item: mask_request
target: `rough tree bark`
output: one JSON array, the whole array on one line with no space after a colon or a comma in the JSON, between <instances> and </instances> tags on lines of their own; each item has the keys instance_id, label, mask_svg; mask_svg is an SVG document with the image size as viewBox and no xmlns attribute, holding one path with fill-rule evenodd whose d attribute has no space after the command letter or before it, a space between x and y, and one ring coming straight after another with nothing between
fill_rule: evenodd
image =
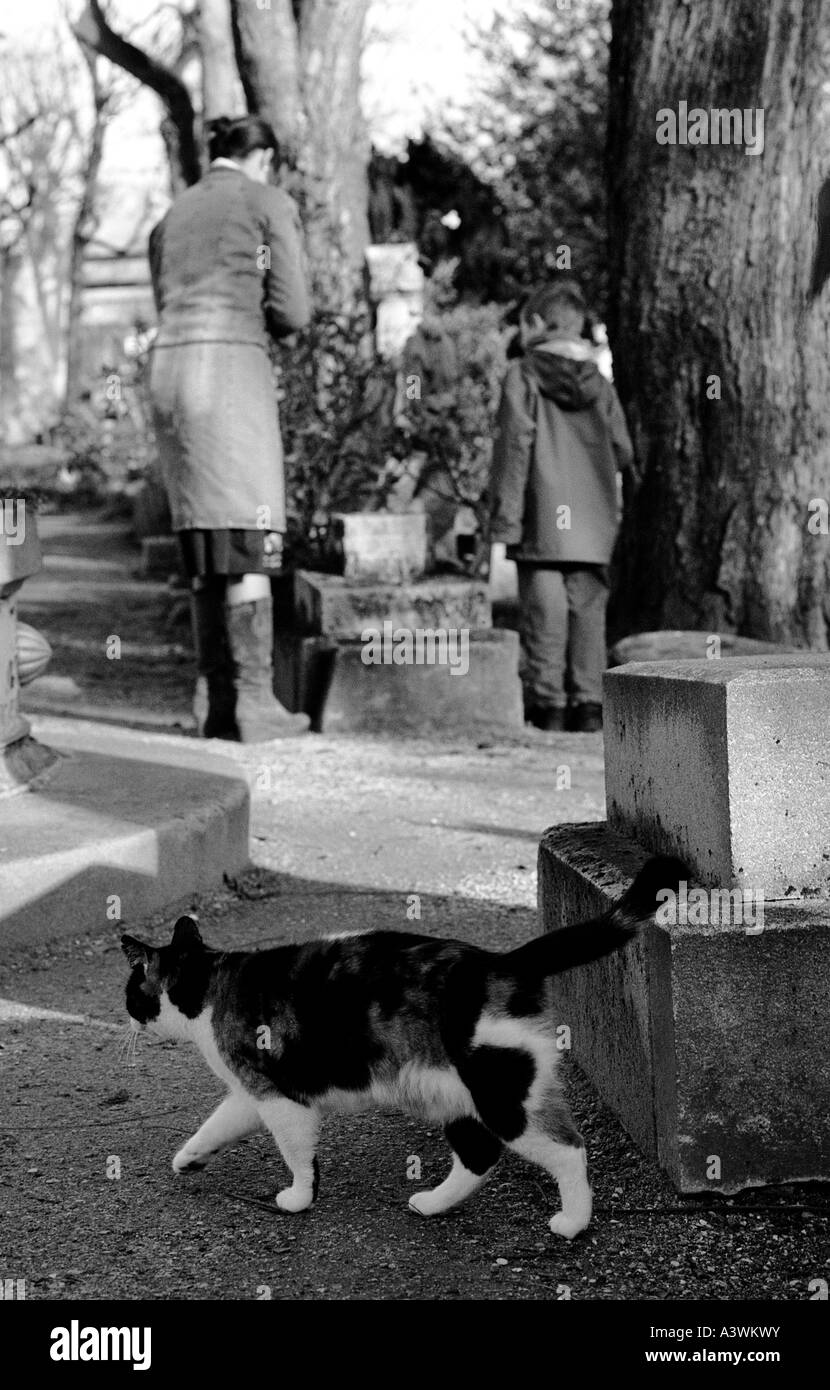
<instances>
[{"instance_id":1,"label":"rough tree bark","mask_svg":"<svg viewBox=\"0 0 830 1390\"><path fill-rule=\"evenodd\" d=\"M236 68L228 0L200 0L196 24L202 62L203 120L209 121L221 115L237 114L237 92L239 79Z\"/></svg>"},{"instance_id":2,"label":"rough tree bark","mask_svg":"<svg viewBox=\"0 0 830 1390\"><path fill-rule=\"evenodd\" d=\"M362 272L364 251L369 239L368 212L368 168L370 145L360 105L360 62L369 0L272 0L269 7L260 8L243 0L230 0L238 66L250 110L265 116L273 125L289 164L296 167L317 302L343 304L347 278L354 283Z\"/></svg>"},{"instance_id":3,"label":"rough tree bark","mask_svg":"<svg viewBox=\"0 0 830 1390\"><path fill-rule=\"evenodd\" d=\"M287 160L293 164L297 160L301 139L302 111L300 94L299 35L291 0L275 0L265 9L243 0L229 0L237 64L249 110L266 117L272 124Z\"/></svg>"},{"instance_id":4,"label":"rough tree bark","mask_svg":"<svg viewBox=\"0 0 830 1390\"><path fill-rule=\"evenodd\" d=\"M817 199L830 166L828 111L822 92L828 0L721 0L717 6L689 4L686 0L613 0L610 78L609 161L612 299L609 326L617 383L628 417L645 483L627 510L617 556L615 633L672 626L727 630L827 650L830 625L830 566L827 534L816 534L811 499L830 499L830 286L818 289ZM749 156L742 145L656 143L657 111L691 108L760 108L764 113L764 153Z\"/></svg>"}]
</instances>

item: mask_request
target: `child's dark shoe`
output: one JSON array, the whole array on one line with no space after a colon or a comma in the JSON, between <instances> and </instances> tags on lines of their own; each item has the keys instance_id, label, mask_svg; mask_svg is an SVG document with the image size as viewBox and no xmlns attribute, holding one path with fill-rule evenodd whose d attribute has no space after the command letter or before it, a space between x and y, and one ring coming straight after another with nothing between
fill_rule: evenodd
<instances>
[{"instance_id":1,"label":"child's dark shoe","mask_svg":"<svg viewBox=\"0 0 830 1390\"><path fill-rule=\"evenodd\" d=\"M547 732L560 731L565 730L565 712L563 708L547 706L530 705L525 708L525 720L540 730Z\"/></svg>"},{"instance_id":2,"label":"child's dark shoe","mask_svg":"<svg viewBox=\"0 0 830 1390\"><path fill-rule=\"evenodd\" d=\"M601 732L603 727L602 708L600 703L584 702L573 707L571 719L571 728L573 732L588 733Z\"/></svg>"}]
</instances>

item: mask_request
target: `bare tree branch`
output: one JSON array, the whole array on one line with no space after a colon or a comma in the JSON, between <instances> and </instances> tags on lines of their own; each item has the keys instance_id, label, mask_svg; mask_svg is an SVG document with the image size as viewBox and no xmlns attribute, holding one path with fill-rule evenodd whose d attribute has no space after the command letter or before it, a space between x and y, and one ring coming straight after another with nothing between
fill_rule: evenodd
<instances>
[{"instance_id":1,"label":"bare tree branch","mask_svg":"<svg viewBox=\"0 0 830 1390\"><path fill-rule=\"evenodd\" d=\"M202 173L195 131L195 117L190 95L184 83L170 68L118 34L110 27L97 0L87 0L87 6L72 29L78 41L123 69L158 95L167 113L167 128L164 132L169 151L173 154L181 181L187 184L195 183ZM175 133L175 143L170 137Z\"/></svg>"},{"instance_id":2,"label":"bare tree branch","mask_svg":"<svg viewBox=\"0 0 830 1390\"><path fill-rule=\"evenodd\" d=\"M6 145L23 133L37 121L37 115L33 114L22 122L13 131L0 133L0 146Z\"/></svg>"}]
</instances>

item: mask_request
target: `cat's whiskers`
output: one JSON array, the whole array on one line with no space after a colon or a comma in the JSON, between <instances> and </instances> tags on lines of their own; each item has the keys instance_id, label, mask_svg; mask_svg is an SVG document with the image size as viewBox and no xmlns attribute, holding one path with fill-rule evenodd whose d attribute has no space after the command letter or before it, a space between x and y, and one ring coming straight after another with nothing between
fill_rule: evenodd
<instances>
[{"instance_id":1,"label":"cat's whiskers","mask_svg":"<svg viewBox=\"0 0 830 1390\"><path fill-rule=\"evenodd\" d=\"M118 1057L120 1064L129 1067L135 1067L138 1038L138 1032L128 1023L121 1037L118 1050Z\"/></svg>"}]
</instances>

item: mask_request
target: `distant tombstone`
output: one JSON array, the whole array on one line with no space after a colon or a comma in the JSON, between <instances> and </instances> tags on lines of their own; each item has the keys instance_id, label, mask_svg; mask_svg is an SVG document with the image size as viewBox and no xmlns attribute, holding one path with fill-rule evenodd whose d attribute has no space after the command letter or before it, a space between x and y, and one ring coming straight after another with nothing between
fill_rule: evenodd
<instances>
[{"instance_id":1,"label":"distant tombstone","mask_svg":"<svg viewBox=\"0 0 830 1390\"><path fill-rule=\"evenodd\" d=\"M345 577L352 580L376 580L398 583L408 583L424 574L427 554L426 518L422 511L400 513L372 512L334 514L332 521L333 540Z\"/></svg>"},{"instance_id":2,"label":"distant tombstone","mask_svg":"<svg viewBox=\"0 0 830 1390\"><path fill-rule=\"evenodd\" d=\"M387 360L400 357L405 344L419 324L423 314L424 274L418 262L418 249L415 243L391 243L367 247L366 253L369 281L369 297L376 309L376 345L379 355Z\"/></svg>"}]
</instances>

